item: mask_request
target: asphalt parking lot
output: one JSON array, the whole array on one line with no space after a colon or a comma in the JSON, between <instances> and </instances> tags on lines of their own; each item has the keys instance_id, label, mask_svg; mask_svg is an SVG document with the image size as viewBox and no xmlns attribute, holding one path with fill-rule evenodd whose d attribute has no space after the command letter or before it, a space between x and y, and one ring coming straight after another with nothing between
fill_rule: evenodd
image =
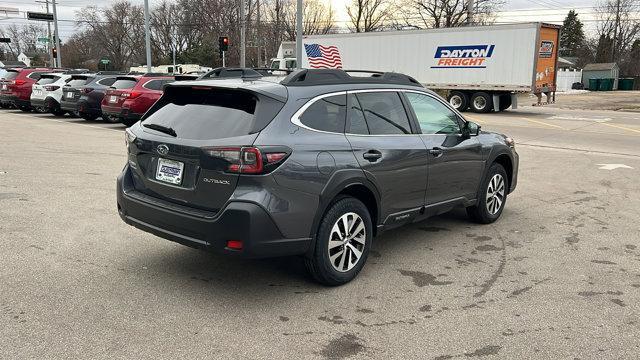
<instances>
[{"instance_id":1,"label":"asphalt parking lot","mask_svg":"<svg viewBox=\"0 0 640 360\"><path fill-rule=\"evenodd\" d=\"M301 259L237 260L186 248L125 225L116 214L115 178L125 163L124 126L0 109L0 228L0 358L69 358L90 359L139 358L160 359L191 358L264 359L303 358L336 359L444 359L489 358L637 359L640 348L640 113L524 107L506 113L468 116L487 130L501 131L515 138L520 158L519 188L509 198L501 220L485 227L468 222L462 210L386 233L376 239L367 265L356 280L339 288L317 286L306 276Z\"/></svg>"}]
</instances>

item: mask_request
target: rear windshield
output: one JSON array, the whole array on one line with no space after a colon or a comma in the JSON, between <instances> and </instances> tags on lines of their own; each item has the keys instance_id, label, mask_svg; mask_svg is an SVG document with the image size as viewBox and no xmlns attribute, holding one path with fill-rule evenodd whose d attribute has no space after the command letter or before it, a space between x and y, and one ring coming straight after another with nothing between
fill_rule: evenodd
<instances>
[{"instance_id":1,"label":"rear windshield","mask_svg":"<svg viewBox=\"0 0 640 360\"><path fill-rule=\"evenodd\" d=\"M8 71L6 75L4 77L5 80L12 80L16 78L18 76L19 72L15 71Z\"/></svg>"},{"instance_id":2,"label":"rear windshield","mask_svg":"<svg viewBox=\"0 0 640 360\"><path fill-rule=\"evenodd\" d=\"M66 84L73 87L74 86L81 86L86 84L90 78L73 78Z\"/></svg>"},{"instance_id":3,"label":"rear windshield","mask_svg":"<svg viewBox=\"0 0 640 360\"><path fill-rule=\"evenodd\" d=\"M170 96L166 96L153 108L157 109L144 120L143 124L157 124L172 128L180 138L199 140L215 139L245 135L253 133L257 99L251 93L223 90L195 90L175 92Z\"/></svg>"},{"instance_id":4,"label":"rear windshield","mask_svg":"<svg viewBox=\"0 0 640 360\"><path fill-rule=\"evenodd\" d=\"M111 87L115 88L116 89L129 89L133 88L136 84L138 80L130 79L119 79L115 81Z\"/></svg>"},{"instance_id":5,"label":"rear windshield","mask_svg":"<svg viewBox=\"0 0 640 360\"><path fill-rule=\"evenodd\" d=\"M58 80L60 78L58 77L52 76L54 77L41 77L36 83L39 85L45 85L50 84Z\"/></svg>"}]
</instances>

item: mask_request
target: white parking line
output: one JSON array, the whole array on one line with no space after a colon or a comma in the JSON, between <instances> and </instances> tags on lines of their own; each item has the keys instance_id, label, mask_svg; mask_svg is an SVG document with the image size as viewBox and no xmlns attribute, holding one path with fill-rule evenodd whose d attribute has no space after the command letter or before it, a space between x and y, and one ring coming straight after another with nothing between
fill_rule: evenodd
<instances>
[{"instance_id":1,"label":"white parking line","mask_svg":"<svg viewBox=\"0 0 640 360\"><path fill-rule=\"evenodd\" d=\"M72 125L79 125L98 129L114 131L117 132L122 133L123 129L117 129L106 127L102 127L89 124L77 123L73 123L63 120L62 120L51 118L35 116L24 114L20 114L14 113L10 115L24 117L32 119L38 119L38 120L42 119L47 121L51 121L61 123Z\"/></svg>"}]
</instances>

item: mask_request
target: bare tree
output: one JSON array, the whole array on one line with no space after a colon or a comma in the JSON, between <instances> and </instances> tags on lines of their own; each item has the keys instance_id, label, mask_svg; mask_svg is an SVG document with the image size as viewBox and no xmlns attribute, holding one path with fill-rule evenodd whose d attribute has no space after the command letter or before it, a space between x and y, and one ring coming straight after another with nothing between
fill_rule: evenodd
<instances>
[{"instance_id":1,"label":"bare tree","mask_svg":"<svg viewBox=\"0 0 640 360\"><path fill-rule=\"evenodd\" d=\"M307 35L326 34L335 29L335 13L331 6L327 6L318 0L307 0L303 2L303 34ZM286 32L286 38L291 41L295 40L296 26L296 4L295 0L290 0L285 4L284 19L284 29Z\"/></svg>"},{"instance_id":2,"label":"bare tree","mask_svg":"<svg viewBox=\"0 0 640 360\"><path fill-rule=\"evenodd\" d=\"M597 12L599 20L597 27L597 33L599 38L610 38L612 42L610 46L611 50L609 54L610 61L615 62L622 58L640 33L640 21L637 20L637 15L640 11L640 3L635 0L601 0L597 6Z\"/></svg>"},{"instance_id":3,"label":"bare tree","mask_svg":"<svg viewBox=\"0 0 640 360\"><path fill-rule=\"evenodd\" d=\"M391 19L393 5L391 1L387 0L352 0L351 4L346 6L347 13L350 19L349 30L357 32L368 32L381 30L387 25Z\"/></svg>"},{"instance_id":4,"label":"bare tree","mask_svg":"<svg viewBox=\"0 0 640 360\"><path fill-rule=\"evenodd\" d=\"M410 2L402 4L399 13L404 14L401 25L410 27L423 28L436 28L457 27L466 25L470 22L474 24L489 24L494 22L496 11L504 4L504 0L474 0L473 10L471 8L472 19L468 19L469 11L468 7L469 0L411 0Z\"/></svg>"}]
</instances>

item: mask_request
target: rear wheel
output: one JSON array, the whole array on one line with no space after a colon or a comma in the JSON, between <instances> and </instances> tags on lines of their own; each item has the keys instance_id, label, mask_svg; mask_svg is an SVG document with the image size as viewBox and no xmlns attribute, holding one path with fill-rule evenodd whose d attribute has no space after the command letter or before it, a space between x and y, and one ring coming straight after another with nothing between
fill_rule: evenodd
<instances>
[{"instance_id":1,"label":"rear wheel","mask_svg":"<svg viewBox=\"0 0 640 360\"><path fill-rule=\"evenodd\" d=\"M509 183L506 172L500 164L494 163L491 166L481 186L478 196L478 201L476 205L467 208L467 213L474 221L485 224L494 223L500 216L506 203Z\"/></svg>"},{"instance_id":2,"label":"rear wheel","mask_svg":"<svg viewBox=\"0 0 640 360\"><path fill-rule=\"evenodd\" d=\"M468 95L462 92L458 91L451 91L449 94L448 100L451 106L455 108L457 110L461 112L466 111L469 105L469 99Z\"/></svg>"},{"instance_id":3,"label":"rear wheel","mask_svg":"<svg viewBox=\"0 0 640 360\"><path fill-rule=\"evenodd\" d=\"M80 117L87 121L94 121L96 120L98 116L93 114L89 114L80 112L79 114L78 112L79 117Z\"/></svg>"},{"instance_id":4,"label":"rear wheel","mask_svg":"<svg viewBox=\"0 0 640 360\"><path fill-rule=\"evenodd\" d=\"M346 197L335 202L323 216L316 236L315 247L313 255L305 260L307 268L316 281L329 286L335 286L345 284L357 276L366 261L372 240L372 221L367 207L360 201L351 197Z\"/></svg>"},{"instance_id":5,"label":"rear wheel","mask_svg":"<svg viewBox=\"0 0 640 360\"><path fill-rule=\"evenodd\" d=\"M138 119L131 119L121 118L120 121L122 123L128 127L129 127L138 122Z\"/></svg>"},{"instance_id":6,"label":"rear wheel","mask_svg":"<svg viewBox=\"0 0 640 360\"><path fill-rule=\"evenodd\" d=\"M24 112L31 112L31 107L25 106L18 106L19 109Z\"/></svg>"},{"instance_id":7,"label":"rear wheel","mask_svg":"<svg viewBox=\"0 0 640 360\"><path fill-rule=\"evenodd\" d=\"M101 116L104 121L111 123L119 123L120 121L120 119L116 117L109 115L105 114L101 114L103 115Z\"/></svg>"},{"instance_id":8,"label":"rear wheel","mask_svg":"<svg viewBox=\"0 0 640 360\"><path fill-rule=\"evenodd\" d=\"M471 100L471 107L474 112L479 113L486 113L490 112L493 107L493 103L492 98L488 93L482 92L477 92L472 95Z\"/></svg>"}]
</instances>

